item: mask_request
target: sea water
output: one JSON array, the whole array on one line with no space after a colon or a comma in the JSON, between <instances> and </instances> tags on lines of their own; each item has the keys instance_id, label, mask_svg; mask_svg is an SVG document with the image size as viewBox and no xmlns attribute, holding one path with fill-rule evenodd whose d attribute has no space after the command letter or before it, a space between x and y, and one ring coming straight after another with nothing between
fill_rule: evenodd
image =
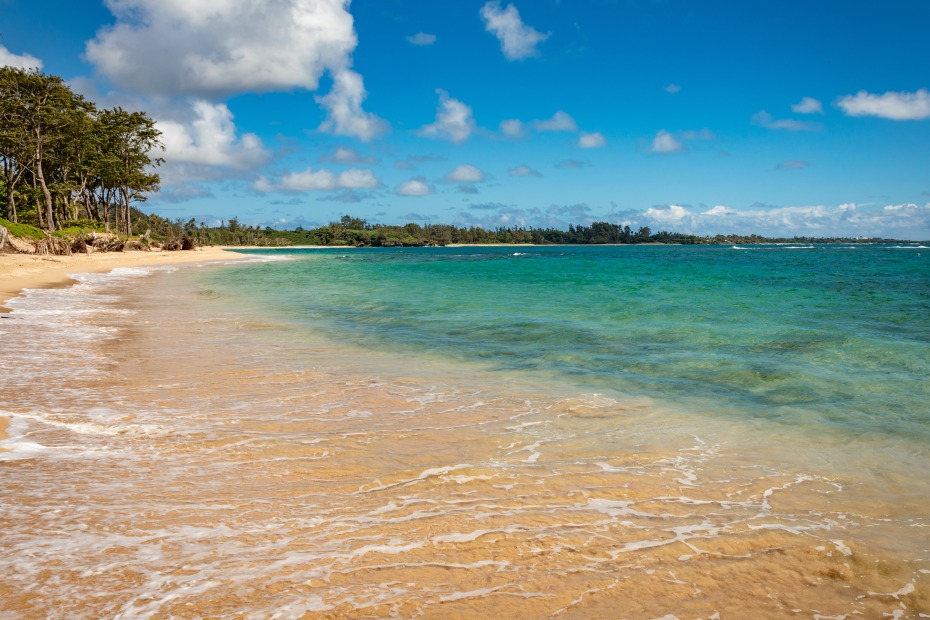
<instances>
[{"instance_id":1,"label":"sea water","mask_svg":"<svg viewBox=\"0 0 930 620\"><path fill-rule=\"evenodd\" d=\"M245 263L79 276L73 288L35 291L8 303L15 310L0 321L0 415L10 416L9 438L0 444L1 612L16 617L301 617L752 618L926 617L930 612L930 249L916 245L751 245L718 247L485 247L255 251Z\"/></svg>"}]
</instances>

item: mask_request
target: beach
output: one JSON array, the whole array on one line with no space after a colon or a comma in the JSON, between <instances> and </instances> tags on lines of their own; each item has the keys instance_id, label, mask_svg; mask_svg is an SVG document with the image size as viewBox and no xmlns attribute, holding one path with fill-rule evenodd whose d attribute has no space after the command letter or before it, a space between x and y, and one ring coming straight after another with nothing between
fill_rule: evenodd
<instances>
[{"instance_id":1,"label":"beach","mask_svg":"<svg viewBox=\"0 0 930 620\"><path fill-rule=\"evenodd\" d=\"M235 261L205 252L189 267L154 262L79 276L71 287L35 289L8 303L14 311L0 321L4 344L3 409L12 414L0 463L0 522L7 543L0 557L0 611L15 617L470 618L837 618L845 616L915 618L930 613L924 374L927 326L919 310L927 263L910 249L809 249L805 246L748 250L725 248L450 248L252 251Z\"/></svg>"},{"instance_id":2,"label":"beach","mask_svg":"<svg viewBox=\"0 0 930 620\"><path fill-rule=\"evenodd\" d=\"M75 283L68 274L79 273L104 272L115 268L181 264L209 260L227 260L235 256L220 247L204 247L191 251L169 252L163 251L99 252L66 256L23 254L0 254L0 311L8 311L2 305L8 299L18 295L25 289L67 286Z\"/></svg>"},{"instance_id":3,"label":"beach","mask_svg":"<svg viewBox=\"0 0 930 620\"><path fill-rule=\"evenodd\" d=\"M150 251L115 252L99 252L66 256L23 254L0 254L0 315L10 311L3 305L9 299L23 294L24 289L38 289L70 286L76 283L70 274L106 272L117 268L177 265L207 261L234 259L238 256L220 247L207 247L189 251L178 252ZM8 421L0 415L0 441L4 438Z\"/></svg>"}]
</instances>

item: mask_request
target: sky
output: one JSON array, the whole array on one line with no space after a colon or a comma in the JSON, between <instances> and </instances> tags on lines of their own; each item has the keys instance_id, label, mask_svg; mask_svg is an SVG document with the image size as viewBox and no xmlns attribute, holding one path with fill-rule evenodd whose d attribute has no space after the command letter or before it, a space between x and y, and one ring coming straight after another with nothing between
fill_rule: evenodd
<instances>
[{"instance_id":1,"label":"sky","mask_svg":"<svg viewBox=\"0 0 930 620\"><path fill-rule=\"evenodd\" d=\"M141 207L165 217L214 224L236 216L242 224L289 228L322 225L348 214L381 224L436 223L489 227L561 227L601 221L700 235L756 233L771 236L855 236L930 239L930 56L926 45L930 3L924 0L842 0L759 2L701 0L217 0L0 0L0 64L31 67L59 76L99 106L146 111L162 132L161 190Z\"/></svg>"}]
</instances>

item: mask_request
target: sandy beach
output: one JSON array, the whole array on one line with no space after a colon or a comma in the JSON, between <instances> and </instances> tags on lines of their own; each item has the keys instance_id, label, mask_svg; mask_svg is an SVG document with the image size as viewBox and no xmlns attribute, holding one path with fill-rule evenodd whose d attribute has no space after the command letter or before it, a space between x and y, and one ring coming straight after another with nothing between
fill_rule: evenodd
<instances>
[{"instance_id":1,"label":"sandy beach","mask_svg":"<svg viewBox=\"0 0 930 620\"><path fill-rule=\"evenodd\" d=\"M3 305L6 301L21 294L24 289L49 288L71 285L75 283L69 274L107 272L117 268L170 265L217 260L228 260L239 256L221 247L207 247L189 251L166 252L158 251L103 252L65 256L17 254L0 254L0 314L9 312L9 308ZM0 440L5 439L9 420L0 416Z\"/></svg>"},{"instance_id":2,"label":"sandy beach","mask_svg":"<svg viewBox=\"0 0 930 620\"><path fill-rule=\"evenodd\" d=\"M927 510L926 319L919 309L928 273L922 258L905 248L771 248L750 252L729 248L538 248L285 250L273 258L214 251L51 260L27 257L19 269L44 273L44 286L62 285L70 272L80 284L35 290L5 302L14 311L0 316L0 415L9 417L0 457L0 530L0 617L35 618L488 618L916 618L930 613ZM867 281L889 298L888 307L875 306ZM193 261L185 268L156 268L171 259ZM23 257L4 257L7 278ZM142 262L155 268L106 270ZM885 278L889 264L902 279Z\"/></svg>"},{"instance_id":3,"label":"sandy beach","mask_svg":"<svg viewBox=\"0 0 930 620\"><path fill-rule=\"evenodd\" d=\"M158 251L104 252L66 256L14 254L0 254L0 312L9 312L8 308L2 307L5 301L20 294L23 289L65 286L75 283L68 274L106 272L116 268L179 264L215 260L226 260L236 256L222 247L207 247L189 251L168 252Z\"/></svg>"}]
</instances>

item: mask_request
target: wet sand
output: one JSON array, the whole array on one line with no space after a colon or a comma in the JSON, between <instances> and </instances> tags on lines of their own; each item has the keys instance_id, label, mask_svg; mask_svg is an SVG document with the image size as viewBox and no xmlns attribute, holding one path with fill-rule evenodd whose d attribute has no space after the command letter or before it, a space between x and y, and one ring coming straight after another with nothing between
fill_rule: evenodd
<instances>
[{"instance_id":1,"label":"wet sand","mask_svg":"<svg viewBox=\"0 0 930 620\"><path fill-rule=\"evenodd\" d=\"M8 462L0 502L8 506L0 522L9 546L0 559L16 563L0 580L0 610L22 617L55 617L508 618L916 618L929 611L925 544L893 553L880 530L903 513L921 511L903 496L895 506L850 490L857 485L784 464L762 437L740 437L708 424L696 435L685 419L650 404L584 397L565 398L452 367L407 366L392 373L372 372L361 352L341 344L309 343L264 317L236 311L231 301L197 285L178 292L179 274L157 274L146 287L127 283L113 309L82 320L91 336L87 359L70 365L71 381L40 398L13 398L9 406L29 427L42 457ZM43 336L52 342L73 337L73 329Z\"/></svg>"},{"instance_id":2,"label":"wet sand","mask_svg":"<svg viewBox=\"0 0 930 620\"><path fill-rule=\"evenodd\" d=\"M241 256L221 247L205 247L190 251L168 252L157 251L102 252L64 256L17 254L0 254L0 317L10 309L3 304L9 299L21 295L24 289L38 289L70 286L76 282L69 274L107 272L117 268L172 265L218 260L231 260ZM7 438L8 420L0 415L0 441Z\"/></svg>"},{"instance_id":3,"label":"wet sand","mask_svg":"<svg viewBox=\"0 0 930 620\"><path fill-rule=\"evenodd\" d=\"M2 307L5 301L20 294L24 288L45 288L71 285L75 281L68 274L106 272L119 267L135 267L178 264L216 260L228 260L238 256L221 247L206 247L190 251L168 252L156 251L100 252L62 256L14 254L0 254L0 312L8 312L8 308Z\"/></svg>"}]
</instances>

